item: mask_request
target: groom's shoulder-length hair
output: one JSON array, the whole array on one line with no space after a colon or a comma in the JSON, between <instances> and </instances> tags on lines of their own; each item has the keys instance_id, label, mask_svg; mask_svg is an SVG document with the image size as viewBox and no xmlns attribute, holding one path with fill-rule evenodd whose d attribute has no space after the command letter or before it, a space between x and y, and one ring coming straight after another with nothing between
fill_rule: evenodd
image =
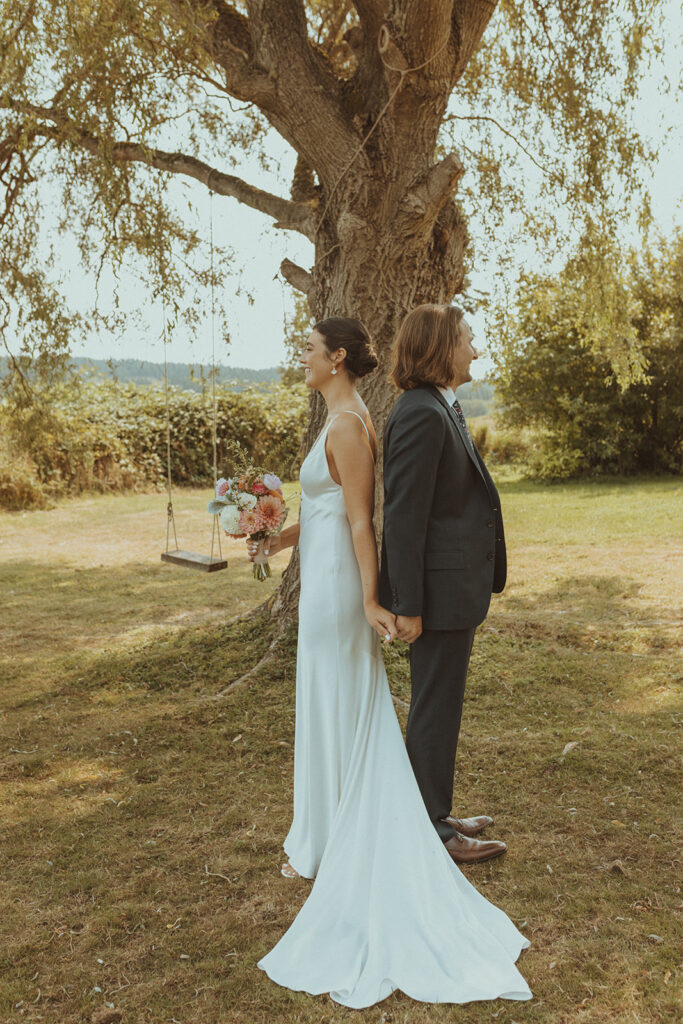
<instances>
[{"instance_id":1,"label":"groom's shoulder-length hair","mask_svg":"<svg viewBox=\"0 0 683 1024\"><path fill-rule=\"evenodd\" d=\"M393 348L393 359L390 377L399 389L406 391L422 384L429 384L445 387L450 386L456 375L455 354L461 340L462 309L453 305L423 304L409 312L401 323Z\"/></svg>"}]
</instances>

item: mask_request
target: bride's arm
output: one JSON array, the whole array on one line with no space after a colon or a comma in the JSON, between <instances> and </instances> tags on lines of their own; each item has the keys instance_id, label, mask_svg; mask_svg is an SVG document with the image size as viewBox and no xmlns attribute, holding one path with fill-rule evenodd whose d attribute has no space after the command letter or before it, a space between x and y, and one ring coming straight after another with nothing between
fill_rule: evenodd
<instances>
[{"instance_id":1,"label":"bride's arm","mask_svg":"<svg viewBox=\"0 0 683 1024\"><path fill-rule=\"evenodd\" d=\"M384 640L387 636L392 640L396 637L395 616L380 605L378 599L378 564L377 549L372 520L374 503L375 467L373 454L366 433L357 417L339 417L333 422L328 431L326 442L326 451L331 458L330 472L335 480L341 484L356 557L360 572L365 618Z\"/></svg>"},{"instance_id":2,"label":"bride's arm","mask_svg":"<svg viewBox=\"0 0 683 1024\"><path fill-rule=\"evenodd\" d=\"M297 522L284 530L279 534L274 535L269 538L271 554L289 547L294 547L299 543L300 529L300 524ZM268 542L266 542L266 547L268 546Z\"/></svg>"}]
</instances>

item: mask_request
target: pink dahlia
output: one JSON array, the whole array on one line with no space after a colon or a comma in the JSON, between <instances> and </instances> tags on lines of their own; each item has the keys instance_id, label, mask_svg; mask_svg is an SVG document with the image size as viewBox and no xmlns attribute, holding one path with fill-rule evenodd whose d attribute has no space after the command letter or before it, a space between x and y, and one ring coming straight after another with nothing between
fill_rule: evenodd
<instances>
[{"instance_id":1,"label":"pink dahlia","mask_svg":"<svg viewBox=\"0 0 683 1024\"><path fill-rule=\"evenodd\" d=\"M276 531L281 525L284 512L284 505L280 498L268 495L259 499L258 510L264 524L263 529L272 532Z\"/></svg>"},{"instance_id":2,"label":"pink dahlia","mask_svg":"<svg viewBox=\"0 0 683 1024\"><path fill-rule=\"evenodd\" d=\"M267 528L262 517L259 505L253 511L245 510L241 512L239 520L239 528L242 533L249 535L256 533Z\"/></svg>"}]
</instances>

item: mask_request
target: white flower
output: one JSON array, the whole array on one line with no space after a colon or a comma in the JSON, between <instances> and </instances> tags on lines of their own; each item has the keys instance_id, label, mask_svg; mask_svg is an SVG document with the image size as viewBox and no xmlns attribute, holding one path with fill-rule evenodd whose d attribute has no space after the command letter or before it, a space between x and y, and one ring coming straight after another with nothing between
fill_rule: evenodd
<instances>
[{"instance_id":1,"label":"white flower","mask_svg":"<svg viewBox=\"0 0 683 1024\"><path fill-rule=\"evenodd\" d=\"M256 507L258 499L255 495L244 492L241 492L236 495L236 502L240 509L251 511Z\"/></svg>"},{"instance_id":2,"label":"white flower","mask_svg":"<svg viewBox=\"0 0 683 1024\"><path fill-rule=\"evenodd\" d=\"M263 481L265 486L270 490L277 490L281 489L282 485L281 481L277 475L268 473L264 475Z\"/></svg>"},{"instance_id":3,"label":"white flower","mask_svg":"<svg viewBox=\"0 0 683 1024\"><path fill-rule=\"evenodd\" d=\"M237 534L240 532L239 527L240 509L233 505L230 505L221 510L219 514L219 520L224 530L230 534Z\"/></svg>"}]
</instances>

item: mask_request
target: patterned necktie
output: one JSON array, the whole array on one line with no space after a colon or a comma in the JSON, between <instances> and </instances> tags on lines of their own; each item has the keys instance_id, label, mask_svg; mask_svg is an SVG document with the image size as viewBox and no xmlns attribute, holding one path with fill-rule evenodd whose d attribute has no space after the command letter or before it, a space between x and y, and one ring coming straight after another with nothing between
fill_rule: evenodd
<instances>
[{"instance_id":1,"label":"patterned necktie","mask_svg":"<svg viewBox=\"0 0 683 1024\"><path fill-rule=\"evenodd\" d=\"M474 445L461 407L456 397L453 402L452 407L469 443L472 449L474 450Z\"/></svg>"}]
</instances>

